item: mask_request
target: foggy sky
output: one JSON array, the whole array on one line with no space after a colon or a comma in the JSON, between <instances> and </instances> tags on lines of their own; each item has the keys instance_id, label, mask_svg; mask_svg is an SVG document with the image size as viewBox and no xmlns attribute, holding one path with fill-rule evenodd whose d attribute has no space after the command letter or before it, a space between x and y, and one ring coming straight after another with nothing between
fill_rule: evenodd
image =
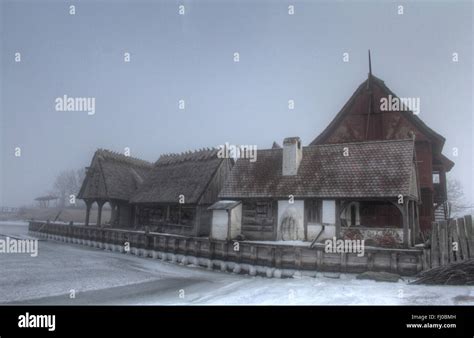
<instances>
[{"instance_id":1,"label":"foggy sky","mask_svg":"<svg viewBox=\"0 0 474 338\"><path fill-rule=\"evenodd\" d=\"M51 189L55 177L60 171L88 166L95 150L105 148L121 152L128 146L134 156L154 162L162 153L186 151L226 143L255 145L265 149L289 136L300 136L306 146L324 129L368 75L367 49L372 49L372 72L400 97L421 97L420 119L446 138L444 154L456 163L449 176L462 180L466 195L472 199L473 136L472 65L473 6L471 2L434 2L404 3L404 15L397 15L397 3L380 2L234 1L10 1L0 0L0 103L1 127L0 206L16 206L32 203L33 199ZM86 112L59 112L55 110L55 99L64 95L75 97L96 97L96 114L90 117ZM123 63L124 52L131 52L131 63ZM14 157L14 147L22 147L22 157ZM177 109L180 98L186 101L186 110ZM240 63L233 63L233 52L240 52ZM179 4L185 4L185 16L178 15ZM295 15L288 15L288 4L295 5ZM459 53L459 63L452 63L452 52ZM70 4L76 5L76 16L69 15ZM295 110L288 111L289 99L295 100ZM22 62L15 63L15 52L21 52ZM343 63L343 52L349 52L350 62ZM460 149L457 158L452 155L453 147Z\"/></svg>"}]
</instances>

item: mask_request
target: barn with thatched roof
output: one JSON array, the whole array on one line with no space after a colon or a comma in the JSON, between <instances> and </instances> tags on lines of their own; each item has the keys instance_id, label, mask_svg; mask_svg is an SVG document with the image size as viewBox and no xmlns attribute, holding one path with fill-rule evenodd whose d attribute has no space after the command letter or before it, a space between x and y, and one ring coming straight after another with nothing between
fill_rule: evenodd
<instances>
[{"instance_id":1,"label":"barn with thatched roof","mask_svg":"<svg viewBox=\"0 0 474 338\"><path fill-rule=\"evenodd\" d=\"M232 168L233 160L226 158L219 158L217 149L205 149L197 151L178 154L162 155L156 163L144 182L133 194L130 201L135 207L136 213L136 224L143 226L148 226L157 231L162 232L198 236L208 236L210 231L212 212L207 208L217 201L218 195Z\"/></svg>"}]
</instances>

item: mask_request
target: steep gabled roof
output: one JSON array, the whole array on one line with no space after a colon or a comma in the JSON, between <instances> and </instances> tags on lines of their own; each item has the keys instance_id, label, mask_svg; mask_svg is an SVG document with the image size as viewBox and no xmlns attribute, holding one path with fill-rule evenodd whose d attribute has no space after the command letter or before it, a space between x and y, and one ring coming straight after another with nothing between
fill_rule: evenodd
<instances>
[{"instance_id":1,"label":"steep gabled roof","mask_svg":"<svg viewBox=\"0 0 474 338\"><path fill-rule=\"evenodd\" d=\"M330 135L332 130L339 124L349 111L356 98L361 95L368 95L367 88L369 77L357 89L331 122L328 125L311 143L311 145L322 144ZM411 111L399 111L406 119L412 123L424 134L431 139L439 149L440 153L445 142L445 138L426 125L418 116ZM371 84L379 86L384 93L393 97L398 97L392 90L385 85L384 81L373 75L369 75Z\"/></svg>"},{"instance_id":2,"label":"steep gabled roof","mask_svg":"<svg viewBox=\"0 0 474 338\"><path fill-rule=\"evenodd\" d=\"M303 154L297 175L287 176L282 176L282 149L275 149L259 150L257 154L258 161L254 162L244 159L238 159L218 198L227 199L254 198L288 198L290 194L297 198L309 197L322 198L394 198L401 194L417 198L417 180L414 176L414 140L391 140L338 144L328 144L303 147ZM344 147L348 148L349 156L343 156Z\"/></svg>"},{"instance_id":3,"label":"steep gabled roof","mask_svg":"<svg viewBox=\"0 0 474 338\"><path fill-rule=\"evenodd\" d=\"M198 151L179 154L162 155L155 164L150 174L132 197L130 203L179 203L179 195L183 195L186 203L197 204L223 160L217 157L218 150L214 149L206 149Z\"/></svg>"},{"instance_id":4,"label":"steep gabled roof","mask_svg":"<svg viewBox=\"0 0 474 338\"><path fill-rule=\"evenodd\" d=\"M79 192L78 198L83 199L115 199L128 201L132 194L143 181L150 171L152 167L152 163L104 149L98 149L95 153L90 166L86 172L86 176Z\"/></svg>"}]
</instances>

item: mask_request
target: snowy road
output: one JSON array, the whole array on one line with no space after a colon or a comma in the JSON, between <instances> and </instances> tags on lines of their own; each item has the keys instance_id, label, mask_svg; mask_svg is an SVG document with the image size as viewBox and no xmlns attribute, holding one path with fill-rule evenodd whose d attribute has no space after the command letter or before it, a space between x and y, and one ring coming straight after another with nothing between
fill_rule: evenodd
<instances>
[{"instance_id":1,"label":"snowy road","mask_svg":"<svg viewBox=\"0 0 474 338\"><path fill-rule=\"evenodd\" d=\"M406 281L391 283L357 280L354 275L346 274L337 279L324 277L321 273L315 273L316 277L306 277L287 279L271 279L211 271L201 268L186 267L147 258L148 259L76 245L42 240L39 244L39 253L36 258L26 254L11 254L0 253L0 304L10 303L19 304L60 304L64 305L83 304L316 304L324 305L337 304L364 304L438 305L445 304L474 304L474 288L459 286L430 286L408 285ZM0 238L11 237L23 237L27 235L27 225L23 223L11 223L0 222ZM74 292L75 298L70 297Z\"/></svg>"}]
</instances>

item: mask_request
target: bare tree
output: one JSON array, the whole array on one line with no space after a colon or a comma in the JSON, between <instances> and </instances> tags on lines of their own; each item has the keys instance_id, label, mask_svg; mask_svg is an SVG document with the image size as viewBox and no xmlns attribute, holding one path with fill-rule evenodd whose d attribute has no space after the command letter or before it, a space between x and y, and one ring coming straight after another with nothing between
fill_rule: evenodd
<instances>
[{"instance_id":1,"label":"bare tree","mask_svg":"<svg viewBox=\"0 0 474 338\"><path fill-rule=\"evenodd\" d=\"M69 204L69 196L72 194L76 195L78 193L81 182L78 181L78 175L79 171L69 170L65 170L60 172L55 181L53 187L54 190L59 199L59 205L62 209L66 204Z\"/></svg>"},{"instance_id":2,"label":"bare tree","mask_svg":"<svg viewBox=\"0 0 474 338\"><path fill-rule=\"evenodd\" d=\"M448 202L450 203L451 211L451 217L461 216L469 212L473 207L473 206L468 203L465 199L462 183L458 180L454 178L447 178L447 188Z\"/></svg>"},{"instance_id":3,"label":"bare tree","mask_svg":"<svg viewBox=\"0 0 474 338\"><path fill-rule=\"evenodd\" d=\"M76 194L78 193L84 180L86 175L86 171L85 168L81 168L76 171L76 177L77 189Z\"/></svg>"}]
</instances>

